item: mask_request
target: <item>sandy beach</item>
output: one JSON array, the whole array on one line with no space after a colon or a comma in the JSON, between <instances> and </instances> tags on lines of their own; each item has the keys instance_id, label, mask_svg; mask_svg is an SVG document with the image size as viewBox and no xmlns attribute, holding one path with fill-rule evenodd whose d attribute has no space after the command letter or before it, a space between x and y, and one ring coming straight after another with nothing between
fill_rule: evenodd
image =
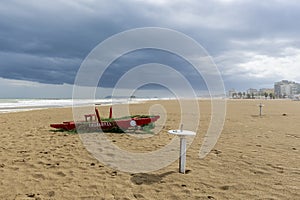
<instances>
[{"instance_id":1,"label":"sandy beach","mask_svg":"<svg viewBox=\"0 0 300 200\"><path fill-rule=\"evenodd\" d=\"M187 151L187 174L178 174L178 161L157 171L149 173L128 173L113 169L100 162L91 155L82 144L78 134L71 134L53 131L49 126L50 123L57 123L73 119L71 108L48 109L14 113L0 114L0 199L108 199L128 200L135 199L224 199L299 199L300 191L300 101L280 100L227 100L227 113L224 128L217 144L209 155L203 159L199 159L199 150L210 121L210 101L200 100L201 117L197 135L191 146ZM160 133L150 138L138 139L126 134L108 134L110 139L121 148L136 152L151 151L161 148L173 137L166 132L179 123L180 117L177 101L154 101L141 104L134 104L130 106L132 114L146 113L151 105L158 104L163 105L168 115L167 121ZM261 101L264 105L263 110L263 115L260 118L258 105ZM101 107L101 112L107 115L108 107Z\"/></svg>"}]
</instances>

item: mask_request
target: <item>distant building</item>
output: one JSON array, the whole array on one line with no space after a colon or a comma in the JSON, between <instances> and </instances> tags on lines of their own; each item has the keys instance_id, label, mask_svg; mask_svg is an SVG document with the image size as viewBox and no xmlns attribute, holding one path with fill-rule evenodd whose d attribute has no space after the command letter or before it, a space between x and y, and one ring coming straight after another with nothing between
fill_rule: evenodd
<instances>
[{"instance_id":1,"label":"distant building","mask_svg":"<svg viewBox=\"0 0 300 200\"><path fill-rule=\"evenodd\" d=\"M270 94L274 94L274 89L272 88L261 88L259 91L260 94L263 95L266 93L268 94L272 93Z\"/></svg>"},{"instance_id":2,"label":"distant building","mask_svg":"<svg viewBox=\"0 0 300 200\"><path fill-rule=\"evenodd\" d=\"M296 83L292 84L291 88L291 92L292 96L294 96L300 94L300 83Z\"/></svg>"},{"instance_id":3,"label":"distant building","mask_svg":"<svg viewBox=\"0 0 300 200\"><path fill-rule=\"evenodd\" d=\"M252 94L255 96L258 95L258 90L256 89L251 88L247 90L247 94L253 95Z\"/></svg>"},{"instance_id":4,"label":"distant building","mask_svg":"<svg viewBox=\"0 0 300 200\"><path fill-rule=\"evenodd\" d=\"M298 83L286 80L281 80L283 81L277 82L274 85L274 91L275 97L280 98L292 98L296 95L300 94L300 84Z\"/></svg>"},{"instance_id":5,"label":"distant building","mask_svg":"<svg viewBox=\"0 0 300 200\"><path fill-rule=\"evenodd\" d=\"M298 101L300 101L300 94L296 95L294 95L293 100Z\"/></svg>"},{"instance_id":6,"label":"distant building","mask_svg":"<svg viewBox=\"0 0 300 200\"><path fill-rule=\"evenodd\" d=\"M232 89L228 91L228 97L231 98L235 98L235 97L237 94L236 90L234 89Z\"/></svg>"}]
</instances>

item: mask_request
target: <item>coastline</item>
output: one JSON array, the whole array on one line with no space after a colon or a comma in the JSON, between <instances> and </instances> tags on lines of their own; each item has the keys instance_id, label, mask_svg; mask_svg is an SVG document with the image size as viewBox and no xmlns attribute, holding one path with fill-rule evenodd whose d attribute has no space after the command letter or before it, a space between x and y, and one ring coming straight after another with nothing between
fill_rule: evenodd
<instances>
[{"instance_id":1,"label":"coastline","mask_svg":"<svg viewBox=\"0 0 300 200\"><path fill-rule=\"evenodd\" d=\"M156 101L171 101L177 99L171 98L138 98L136 99L97 99L81 100L75 99L77 100L69 99L1 99L0 104L0 114L4 113L19 112L48 109L51 108L69 108L75 106L77 107L84 106L94 105L99 106L99 105L103 106L107 106L123 104L139 104L147 102ZM259 99L240 99L224 98L226 99L220 98L223 100L228 101L297 101L290 99L263 99L265 98ZM182 99L182 100L211 101L211 98L205 97L199 97L195 99ZM221 99L219 98L215 98L215 100ZM9 102L10 103L6 103L6 101Z\"/></svg>"},{"instance_id":2,"label":"coastline","mask_svg":"<svg viewBox=\"0 0 300 200\"><path fill-rule=\"evenodd\" d=\"M145 98L129 99L124 99L70 99L0 99L0 114L2 113L19 112L37 110L52 108L67 108L75 106L78 107L82 106L97 105L106 106L122 104L137 104L149 101L155 101L172 100L169 98L163 98L159 99L153 98Z\"/></svg>"}]
</instances>

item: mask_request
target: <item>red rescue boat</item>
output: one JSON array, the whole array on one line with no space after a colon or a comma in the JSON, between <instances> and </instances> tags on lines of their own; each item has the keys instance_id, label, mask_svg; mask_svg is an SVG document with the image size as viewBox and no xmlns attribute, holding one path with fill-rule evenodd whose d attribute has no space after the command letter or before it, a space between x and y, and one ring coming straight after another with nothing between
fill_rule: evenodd
<instances>
[{"instance_id":1,"label":"red rescue boat","mask_svg":"<svg viewBox=\"0 0 300 200\"><path fill-rule=\"evenodd\" d=\"M114 119L113 117L112 119L112 107L110 107L110 111L109 118L107 119L101 119L100 116L99 112L97 108L95 108L95 114L90 114L84 115L85 117L85 121L77 122L76 125L74 121L72 121L64 122L60 124L50 124L51 127L54 128L67 131L71 131L80 130L89 132L93 131L114 132L123 132L128 129L132 128L143 127L151 125L161 117L158 115L138 115L119 118Z\"/></svg>"}]
</instances>

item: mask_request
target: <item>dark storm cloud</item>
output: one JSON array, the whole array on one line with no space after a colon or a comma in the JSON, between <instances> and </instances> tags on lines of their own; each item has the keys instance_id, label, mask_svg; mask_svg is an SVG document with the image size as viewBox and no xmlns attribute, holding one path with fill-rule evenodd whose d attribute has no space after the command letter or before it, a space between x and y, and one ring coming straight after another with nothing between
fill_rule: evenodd
<instances>
[{"instance_id":1,"label":"dark storm cloud","mask_svg":"<svg viewBox=\"0 0 300 200\"><path fill-rule=\"evenodd\" d=\"M138 50L128 53L120 57L113 62L107 69L104 73L99 82L101 87L109 87L114 86L123 75L127 72L134 69L136 67L147 64L151 61L151 63L158 63L164 65L169 66L174 69L174 73L178 72L193 86L195 90L206 90L206 86L202 76L186 59L179 56L166 51L154 49L145 49L141 51ZM151 64L149 64L149 68L145 69L144 73L153 74L157 77L157 76L161 77L158 79L170 79L171 74L155 73L151 70ZM136 79L139 79L139 76L136 76Z\"/></svg>"},{"instance_id":2,"label":"dark storm cloud","mask_svg":"<svg viewBox=\"0 0 300 200\"><path fill-rule=\"evenodd\" d=\"M72 84L82 61L97 44L113 34L136 27L153 26L158 26L170 28L180 31L190 36L204 46L213 57L223 73L224 79L232 84L240 81L244 84L245 77L239 77L244 72L238 67L239 63L250 61L251 57L242 57L242 52L252 52L272 56L281 56L282 50L289 47L300 48L300 21L300 5L295 1L222 1L218 0L208 1L134 1L87 1L79 0L69 1L57 0L53 1L39 0L2 0L0 4L0 77L7 78L57 84L68 83ZM120 77L121 70L126 64L135 65L144 62L153 62L153 56L155 61L160 62L166 61L160 56L156 57L157 53L147 57L142 53L129 61L120 62L115 64L108 73L112 78L104 80L104 87L113 86L113 81ZM169 57L167 64L171 65L177 62L176 58ZM178 64L178 69L183 65Z\"/></svg>"},{"instance_id":3,"label":"dark storm cloud","mask_svg":"<svg viewBox=\"0 0 300 200\"><path fill-rule=\"evenodd\" d=\"M71 84L74 82L74 78L76 74L77 66L79 66L81 61L76 59L53 57L36 56L27 54L15 53L8 53L0 52L0 59L2 63L0 69L0 73L3 78L23 80L36 81L41 83L60 84L67 83Z\"/></svg>"}]
</instances>

